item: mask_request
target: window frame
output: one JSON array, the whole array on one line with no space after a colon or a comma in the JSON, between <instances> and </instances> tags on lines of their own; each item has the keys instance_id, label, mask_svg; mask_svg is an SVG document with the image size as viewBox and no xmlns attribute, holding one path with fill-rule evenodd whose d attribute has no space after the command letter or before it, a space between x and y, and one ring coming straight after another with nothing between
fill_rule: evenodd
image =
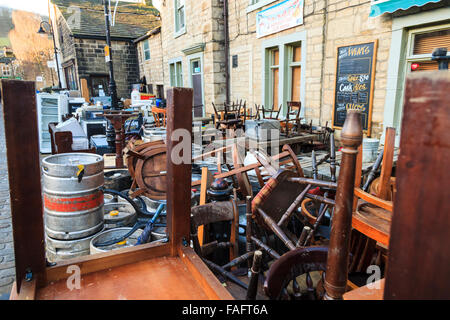
<instances>
[{"instance_id":1,"label":"window frame","mask_svg":"<svg viewBox=\"0 0 450 320\"><path fill-rule=\"evenodd\" d=\"M169 82L171 87L183 87L183 66L182 59L180 58L178 59L174 59L170 61L169 62Z\"/></svg>"},{"instance_id":2,"label":"window frame","mask_svg":"<svg viewBox=\"0 0 450 320\"><path fill-rule=\"evenodd\" d=\"M246 10L246 13L249 13L253 11L257 10L274 2L278 0L249 0L248 6Z\"/></svg>"},{"instance_id":3,"label":"window frame","mask_svg":"<svg viewBox=\"0 0 450 320\"><path fill-rule=\"evenodd\" d=\"M287 94L288 100L292 100L292 73L293 67L300 67L300 72L302 72L303 66L303 62L304 64L302 57L303 54L302 41L297 41L299 42L294 42L286 44L287 50L287 61L286 65L287 71ZM301 53L300 61L293 61L294 57L294 48L296 47L300 47ZM302 85L302 81L300 78L300 85ZM300 97L302 97L302 93L300 91Z\"/></svg>"},{"instance_id":4,"label":"window frame","mask_svg":"<svg viewBox=\"0 0 450 320\"><path fill-rule=\"evenodd\" d=\"M263 89L261 93L261 101L264 107L271 106L269 91L270 81L270 74L269 63L270 55L268 49L279 48L279 75L278 106L282 104L282 109L280 112L280 116L285 116L287 111L286 102L291 100L291 89L287 89L292 86L286 81L290 81L288 61L287 61L289 54L289 46L297 45L301 45L301 61L300 65L301 69L300 88L300 100L302 107L300 113L300 117L304 118L306 111L305 105L306 87L306 70L307 36L307 31L300 31L295 33L270 39L264 40L261 45L262 55L263 59L262 64L262 81Z\"/></svg>"},{"instance_id":5,"label":"window frame","mask_svg":"<svg viewBox=\"0 0 450 320\"><path fill-rule=\"evenodd\" d=\"M415 37L420 34L424 34L442 30L450 29L450 23L446 24L438 25L421 28L415 29L410 29L408 33L407 46L406 55L405 59L407 63L407 73L411 72L410 69L412 62L429 61L431 58L431 53L427 54L418 54L414 55L413 50L414 52ZM447 56L450 56L450 49L447 53Z\"/></svg>"},{"instance_id":6,"label":"window frame","mask_svg":"<svg viewBox=\"0 0 450 320\"><path fill-rule=\"evenodd\" d=\"M174 36L175 38L180 36L185 33L186 33L186 4L185 0L175 0L173 1L174 7ZM179 11L181 9L183 9L183 18L184 22L182 27L178 24L180 24Z\"/></svg>"},{"instance_id":7,"label":"window frame","mask_svg":"<svg viewBox=\"0 0 450 320\"><path fill-rule=\"evenodd\" d=\"M383 116L383 128L392 127L396 128L396 146L398 146L400 141L401 127L401 121L403 110L403 98L406 68L408 64L404 62L410 51L407 51L407 40L409 30L418 30L424 26L429 25L443 25L448 23L448 18L450 15L450 8L438 8L431 11L427 11L399 17L395 17L392 21L391 32L391 42L389 52L387 75L386 91ZM384 129L379 142L384 143L385 134Z\"/></svg>"},{"instance_id":8,"label":"window frame","mask_svg":"<svg viewBox=\"0 0 450 320\"><path fill-rule=\"evenodd\" d=\"M282 57L281 57L280 53L280 49L277 45L277 47L268 48L269 63L268 64L269 73L268 84L268 102L272 103L269 105L265 105L264 109L268 109L271 110L273 103L274 110L278 110L280 106L279 101L280 92L278 87L278 102L275 104L273 100L274 96L274 70L277 69L278 71L278 86L280 83L280 61ZM275 64L274 60L275 54L274 54L277 50L278 52L278 64Z\"/></svg>"},{"instance_id":9,"label":"window frame","mask_svg":"<svg viewBox=\"0 0 450 320\"><path fill-rule=\"evenodd\" d=\"M151 60L151 53L149 39L147 39L143 41L142 45L143 61L146 61ZM148 47L146 48L145 49L145 45L146 43ZM148 57L147 59L146 54L148 51Z\"/></svg>"}]
</instances>

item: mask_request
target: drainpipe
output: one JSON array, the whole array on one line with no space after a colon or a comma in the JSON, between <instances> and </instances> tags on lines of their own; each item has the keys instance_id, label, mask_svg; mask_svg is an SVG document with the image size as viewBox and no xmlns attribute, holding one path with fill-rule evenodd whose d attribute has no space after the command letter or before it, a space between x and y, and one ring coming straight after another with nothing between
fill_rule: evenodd
<instances>
[{"instance_id":1,"label":"drainpipe","mask_svg":"<svg viewBox=\"0 0 450 320\"><path fill-rule=\"evenodd\" d=\"M230 84L229 63L229 42L228 21L228 0L223 0L223 8L224 14L223 12L224 20L224 30L225 62L225 69L226 89L226 103L229 104L230 100Z\"/></svg>"}]
</instances>

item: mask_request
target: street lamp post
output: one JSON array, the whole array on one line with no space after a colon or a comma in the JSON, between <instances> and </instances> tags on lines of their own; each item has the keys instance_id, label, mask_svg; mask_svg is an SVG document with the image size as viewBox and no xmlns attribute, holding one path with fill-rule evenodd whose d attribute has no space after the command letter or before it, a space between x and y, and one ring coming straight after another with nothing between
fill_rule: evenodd
<instances>
[{"instance_id":1,"label":"street lamp post","mask_svg":"<svg viewBox=\"0 0 450 320\"><path fill-rule=\"evenodd\" d=\"M57 49L54 34L52 24L45 21L43 21L40 23L40 27L38 31L39 34L45 34L49 33L52 37L53 41L54 49L55 60L58 78L58 88L61 89L61 84L59 66L58 60ZM49 26L49 30L48 32L43 28L43 24L47 24Z\"/></svg>"},{"instance_id":2,"label":"street lamp post","mask_svg":"<svg viewBox=\"0 0 450 320\"><path fill-rule=\"evenodd\" d=\"M111 97L111 110L119 110L118 103L116 83L115 84L114 76L112 56L111 40L110 33L110 26L108 9L108 1L103 0L104 8L105 19L106 31L106 39L107 47L105 53L105 57L107 61L109 68L109 90Z\"/></svg>"}]
</instances>

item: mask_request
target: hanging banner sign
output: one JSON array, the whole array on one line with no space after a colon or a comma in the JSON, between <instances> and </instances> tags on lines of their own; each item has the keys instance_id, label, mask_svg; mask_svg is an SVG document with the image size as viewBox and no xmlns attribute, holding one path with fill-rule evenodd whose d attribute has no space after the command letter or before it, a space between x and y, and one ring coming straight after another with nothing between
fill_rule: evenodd
<instances>
[{"instance_id":1,"label":"hanging banner sign","mask_svg":"<svg viewBox=\"0 0 450 320\"><path fill-rule=\"evenodd\" d=\"M303 24L303 12L304 0L287 0L257 13L256 17L257 37L258 38L268 35Z\"/></svg>"}]
</instances>

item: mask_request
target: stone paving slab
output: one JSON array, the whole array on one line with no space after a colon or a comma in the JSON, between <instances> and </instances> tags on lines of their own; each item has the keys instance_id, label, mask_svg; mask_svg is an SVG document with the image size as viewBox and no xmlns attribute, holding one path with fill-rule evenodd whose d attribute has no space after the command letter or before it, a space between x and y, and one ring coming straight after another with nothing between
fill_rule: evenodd
<instances>
[{"instance_id":1,"label":"stone paving slab","mask_svg":"<svg viewBox=\"0 0 450 320\"><path fill-rule=\"evenodd\" d=\"M0 299L8 299L12 284L15 280L15 265L13 241L10 205L9 185L7 168L6 149L3 116L3 109L0 103Z\"/></svg>"}]
</instances>

